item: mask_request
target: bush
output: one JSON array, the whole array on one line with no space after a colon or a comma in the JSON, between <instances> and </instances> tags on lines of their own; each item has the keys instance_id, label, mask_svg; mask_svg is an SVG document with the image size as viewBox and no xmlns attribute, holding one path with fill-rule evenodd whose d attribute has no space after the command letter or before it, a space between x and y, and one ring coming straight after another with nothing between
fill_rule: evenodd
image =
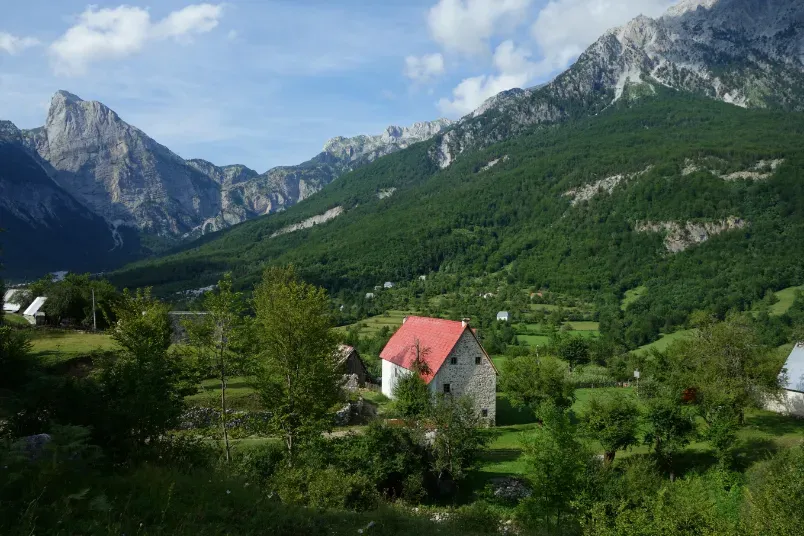
<instances>
[{"instance_id":1,"label":"bush","mask_svg":"<svg viewBox=\"0 0 804 536\"><path fill-rule=\"evenodd\" d=\"M804 447L800 446L780 453L771 460L758 466L748 473L749 482L742 514L742 518L747 531L751 534L766 536L791 536L799 534L804 526Z\"/></svg>"},{"instance_id":2,"label":"bush","mask_svg":"<svg viewBox=\"0 0 804 536\"><path fill-rule=\"evenodd\" d=\"M283 502L311 507L359 511L363 511L376 508L379 503L379 496L376 491L375 484L363 475L357 474L348 474L342 470L334 467L329 467L322 469L307 467L289 469L275 474L272 481L274 489Z\"/></svg>"},{"instance_id":3,"label":"bush","mask_svg":"<svg viewBox=\"0 0 804 536\"><path fill-rule=\"evenodd\" d=\"M279 441L265 443L258 446L245 449L239 452L236 451L234 459L234 470L251 481L263 484L269 481L279 468L286 464L286 451L283 445Z\"/></svg>"}]
</instances>

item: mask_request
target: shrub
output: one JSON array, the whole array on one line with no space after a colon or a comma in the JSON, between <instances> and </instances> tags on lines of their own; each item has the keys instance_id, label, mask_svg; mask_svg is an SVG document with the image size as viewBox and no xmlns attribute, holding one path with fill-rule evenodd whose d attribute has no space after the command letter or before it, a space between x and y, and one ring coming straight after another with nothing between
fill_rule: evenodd
<instances>
[{"instance_id":1,"label":"shrub","mask_svg":"<svg viewBox=\"0 0 804 536\"><path fill-rule=\"evenodd\" d=\"M283 502L311 507L359 511L363 511L376 508L379 503L379 497L376 491L374 483L363 475L357 474L349 474L340 469L333 467L321 469L305 467L287 469L275 474L272 481L274 489Z\"/></svg>"}]
</instances>

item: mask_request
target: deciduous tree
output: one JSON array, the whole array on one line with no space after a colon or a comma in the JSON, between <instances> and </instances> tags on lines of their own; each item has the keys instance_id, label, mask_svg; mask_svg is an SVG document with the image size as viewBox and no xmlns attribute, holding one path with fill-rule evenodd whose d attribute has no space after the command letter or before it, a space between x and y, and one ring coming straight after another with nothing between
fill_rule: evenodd
<instances>
[{"instance_id":1,"label":"deciduous tree","mask_svg":"<svg viewBox=\"0 0 804 536\"><path fill-rule=\"evenodd\" d=\"M265 271L262 281L255 290L254 303L257 333L260 349L256 387L266 407L271 413L268 425L270 431L282 437L288 453L288 463L293 466L299 440L318 435L331 425L330 411L341 396L341 375L337 368L337 343L331 331L329 300L324 290L300 280L293 267L283 268L270 268Z\"/></svg>"}]
</instances>

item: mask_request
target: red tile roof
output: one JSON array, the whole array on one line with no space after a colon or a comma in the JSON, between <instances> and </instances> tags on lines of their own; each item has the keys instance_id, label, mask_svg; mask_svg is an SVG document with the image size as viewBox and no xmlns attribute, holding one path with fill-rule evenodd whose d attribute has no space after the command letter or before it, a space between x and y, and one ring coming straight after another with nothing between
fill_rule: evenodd
<instances>
[{"instance_id":1,"label":"red tile roof","mask_svg":"<svg viewBox=\"0 0 804 536\"><path fill-rule=\"evenodd\" d=\"M411 370L416 357L416 341L419 340L420 358L428 365L429 373L421 376L428 384L440 368L466 329L462 322L423 317L409 316L403 324L391 338L380 354L381 359L391 362L406 369Z\"/></svg>"}]
</instances>

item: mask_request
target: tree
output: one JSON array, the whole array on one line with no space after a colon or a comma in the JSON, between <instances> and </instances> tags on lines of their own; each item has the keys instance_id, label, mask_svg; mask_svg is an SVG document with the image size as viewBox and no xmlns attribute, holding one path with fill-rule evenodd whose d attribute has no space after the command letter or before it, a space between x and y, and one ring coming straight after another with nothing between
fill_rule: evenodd
<instances>
[{"instance_id":1,"label":"tree","mask_svg":"<svg viewBox=\"0 0 804 536\"><path fill-rule=\"evenodd\" d=\"M266 269L261 283L255 289L254 303L257 334L261 350L258 367L256 387L265 405L271 413L268 423L269 430L283 438L287 451L289 465L294 465L299 440L320 435L330 424L329 412L341 396L341 375L337 368L337 343L331 332L329 300L325 291L300 280L292 267Z\"/></svg>"},{"instance_id":2,"label":"tree","mask_svg":"<svg viewBox=\"0 0 804 536\"><path fill-rule=\"evenodd\" d=\"M557 359L549 356L539 357L532 355L528 355L506 360L501 377L501 388L507 392L512 403L517 406L526 406L535 410L544 402L549 401L557 407L563 409L569 408L575 400L574 387L570 381L567 371L566 365Z\"/></svg>"},{"instance_id":3,"label":"tree","mask_svg":"<svg viewBox=\"0 0 804 536\"><path fill-rule=\"evenodd\" d=\"M519 508L519 514L529 525L536 526L543 523L557 528L561 526L563 516L570 511L572 501L582 488L586 469L589 465L591 458L589 450L576 436L574 428L566 412L547 402L538 411L544 424L522 440L527 470L526 474L533 490L532 495L521 502Z\"/></svg>"},{"instance_id":4,"label":"tree","mask_svg":"<svg viewBox=\"0 0 804 536\"><path fill-rule=\"evenodd\" d=\"M183 371L179 359L168 352L171 342L172 330L165 305L152 298L148 288L133 294L126 291L114 311L118 319L112 330L112 336L122 350L116 357L106 359L102 364L99 377L105 407L107 440L122 453L141 447L152 442L177 425L184 406L184 396L192 392L192 388L183 381Z\"/></svg>"},{"instance_id":5,"label":"tree","mask_svg":"<svg viewBox=\"0 0 804 536\"><path fill-rule=\"evenodd\" d=\"M227 390L229 378L243 373L248 367L249 351L243 347L248 338L246 333L247 325L243 319L244 305L241 294L233 291L231 274L226 274L218 284L217 291L207 293L203 300L203 307L206 313L196 319L188 320L185 324L191 346L195 348L201 365L204 369L213 372L220 382L221 393L220 397L221 425L225 448L226 462L232 460L227 425L228 417Z\"/></svg>"},{"instance_id":6,"label":"tree","mask_svg":"<svg viewBox=\"0 0 804 536\"><path fill-rule=\"evenodd\" d=\"M670 472L671 480L674 479L673 462L674 456L690 443L696 432L694 421L695 417L691 407L683 404L680 396L673 397L665 395L654 398L647 402L647 409L644 420L646 426L645 443L651 445L655 454Z\"/></svg>"},{"instance_id":7,"label":"tree","mask_svg":"<svg viewBox=\"0 0 804 536\"><path fill-rule=\"evenodd\" d=\"M411 367L411 373L404 375L393 388L394 408L403 418L418 418L429 414L431 407L432 401L428 386L422 377L427 375L431 372L425 358L430 352L429 348L423 348L417 338L413 346L415 357Z\"/></svg>"},{"instance_id":8,"label":"tree","mask_svg":"<svg viewBox=\"0 0 804 536\"><path fill-rule=\"evenodd\" d=\"M484 425L483 419L479 416L471 398L466 397L454 398L449 396L439 395L436 399L431 411L431 420L435 429L435 433L432 445L432 469L441 481L448 475L450 479L457 481L463 479L467 471L477 459L478 455L488 442L488 438L479 428Z\"/></svg>"},{"instance_id":9,"label":"tree","mask_svg":"<svg viewBox=\"0 0 804 536\"><path fill-rule=\"evenodd\" d=\"M771 357L771 350L761 344L752 325L745 317L733 316L722 323L704 315L696 314L694 320L698 328L694 337L680 340L669 347L663 358L665 370L661 372L666 388L676 393L686 392L708 426L707 435L721 463L728 465L737 437L737 429L743 424L745 409L762 405L764 398L775 395L778 391L778 364Z\"/></svg>"},{"instance_id":10,"label":"tree","mask_svg":"<svg viewBox=\"0 0 804 536\"><path fill-rule=\"evenodd\" d=\"M413 372L405 375L398 381L393 390L394 408L401 417L409 419L418 418L429 414L431 403L431 396L428 386L418 373Z\"/></svg>"},{"instance_id":11,"label":"tree","mask_svg":"<svg viewBox=\"0 0 804 536\"><path fill-rule=\"evenodd\" d=\"M617 450L622 450L637 444L637 434L639 426L639 409L637 405L632 399L621 393L617 393L602 397L596 396L590 399L587 409L582 418L584 430L591 436L598 440L605 452L605 461L608 466L614 460Z\"/></svg>"}]
</instances>

